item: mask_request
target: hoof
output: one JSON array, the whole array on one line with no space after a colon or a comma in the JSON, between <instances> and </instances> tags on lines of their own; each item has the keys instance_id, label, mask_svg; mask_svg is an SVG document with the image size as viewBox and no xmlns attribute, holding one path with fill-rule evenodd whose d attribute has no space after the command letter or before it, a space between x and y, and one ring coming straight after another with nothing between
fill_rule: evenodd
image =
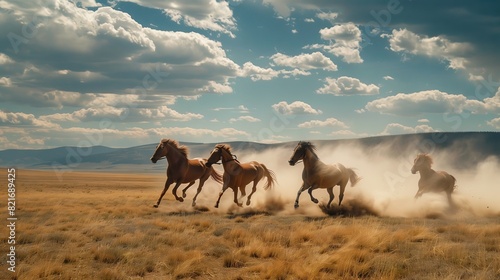
<instances>
[{"instance_id":1,"label":"hoof","mask_svg":"<svg viewBox=\"0 0 500 280\"><path fill-rule=\"evenodd\" d=\"M294 208L296 209L299 208L299 204L294 204Z\"/></svg>"},{"instance_id":2,"label":"hoof","mask_svg":"<svg viewBox=\"0 0 500 280\"><path fill-rule=\"evenodd\" d=\"M243 207L243 204L242 203L238 203L237 204L239 207Z\"/></svg>"},{"instance_id":3,"label":"hoof","mask_svg":"<svg viewBox=\"0 0 500 280\"><path fill-rule=\"evenodd\" d=\"M184 198L186 198L186 193L184 191L182 194L183 199Z\"/></svg>"},{"instance_id":4,"label":"hoof","mask_svg":"<svg viewBox=\"0 0 500 280\"><path fill-rule=\"evenodd\" d=\"M180 202L183 202L185 200L181 197L179 197L176 199Z\"/></svg>"},{"instance_id":5,"label":"hoof","mask_svg":"<svg viewBox=\"0 0 500 280\"><path fill-rule=\"evenodd\" d=\"M217 208L219 207L217 203L214 207Z\"/></svg>"},{"instance_id":6,"label":"hoof","mask_svg":"<svg viewBox=\"0 0 500 280\"><path fill-rule=\"evenodd\" d=\"M249 206L251 202L251 201L248 200L246 203L247 206Z\"/></svg>"},{"instance_id":7,"label":"hoof","mask_svg":"<svg viewBox=\"0 0 500 280\"><path fill-rule=\"evenodd\" d=\"M313 199L312 201L316 204L319 202L318 199Z\"/></svg>"},{"instance_id":8,"label":"hoof","mask_svg":"<svg viewBox=\"0 0 500 280\"><path fill-rule=\"evenodd\" d=\"M193 200L192 205L193 208L194 206L195 208L196 204Z\"/></svg>"},{"instance_id":9,"label":"hoof","mask_svg":"<svg viewBox=\"0 0 500 280\"><path fill-rule=\"evenodd\" d=\"M157 207L160 205L156 204L152 206L155 208L159 208Z\"/></svg>"}]
</instances>

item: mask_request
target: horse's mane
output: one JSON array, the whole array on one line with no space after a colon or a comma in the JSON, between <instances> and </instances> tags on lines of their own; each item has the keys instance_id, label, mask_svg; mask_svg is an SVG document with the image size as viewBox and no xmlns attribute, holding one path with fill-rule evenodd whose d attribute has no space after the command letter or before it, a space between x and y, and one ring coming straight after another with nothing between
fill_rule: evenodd
<instances>
[{"instance_id":1,"label":"horse's mane","mask_svg":"<svg viewBox=\"0 0 500 280\"><path fill-rule=\"evenodd\" d=\"M169 144L175 148L182 154L186 157L188 157L189 150L187 146L181 145L176 141L177 140L164 138L164 139L161 140L161 143L165 144Z\"/></svg>"},{"instance_id":2,"label":"horse's mane","mask_svg":"<svg viewBox=\"0 0 500 280\"><path fill-rule=\"evenodd\" d=\"M215 147L215 148L224 149L231 153L232 148L231 147L229 144L217 144Z\"/></svg>"},{"instance_id":3,"label":"horse's mane","mask_svg":"<svg viewBox=\"0 0 500 280\"><path fill-rule=\"evenodd\" d=\"M417 155L417 159L420 158L422 158L424 163L430 167L433 163L433 161L432 157L428 154L425 153L421 153Z\"/></svg>"},{"instance_id":4,"label":"horse's mane","mask_svg":"<svg viewBox=\"0 0 500 280\"><path fill-rule=\"evenodd\" d=\"M316 146L310 142L308 142L300 141L299 144L302 148L310 150L311 154L312 153L317 159L318 157L316 153Z\"/></svg>"}]
</instances>

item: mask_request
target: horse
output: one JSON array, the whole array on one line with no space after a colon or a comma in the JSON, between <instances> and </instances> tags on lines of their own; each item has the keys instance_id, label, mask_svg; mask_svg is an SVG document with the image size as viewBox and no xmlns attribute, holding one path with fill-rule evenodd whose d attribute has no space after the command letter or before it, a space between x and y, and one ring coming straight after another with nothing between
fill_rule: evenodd
<instances>
[{"instance_id":1,"label":"horse","mask_svg":"<svg viewBox=\"0 0 500 280\"><path fill-rule=\"evenodd\" d=\"M157 146L151 160L154 164L161 158L166 157L168 164L166 171L167 177L164 188L154 207L157 208L170 185L175 182L175 185L172 191L173 194L178 201L183 202L186 195L186 190L190 187L199 179L199 183L197 192L193 199L192 206L196 206L196 199L202 188L206 180L210 177L221 185L222 183L222 176L214 169L206 164L207 160L199 158L188 159L188 148L171 139L163 138ZM177 197L177 188L184 183L190 183L182 191L182 197Z\"/></svg>"},{"instance_id":2,"label":"horse","mask_svg":"<svg viewBox=\"0 0 500 280\"><path fill-rule=\"evenodd\" d=\"M300 141L296 147L288 163L293 166L300 160L302 160L304 164L302 175L303 184L298 191L294 206L295 208L299 208L299 197L303 191L308 190L312 202L317 204L318 200L312 196L312 191L318 188L326 188L329 195L329 200L327 205L328 209L334 198L333 190L334 186L339 185L340 187L339 201L338 205L340 206L343 199L346 185L350 181L352 187L354 187L361 179L352 168L347 168L343 165L339 163L333 164L324 164L319 158L316 153L316 147L312 143Z\"/></svg>"},{"instance_id":3,"label":"horse","mask_svg":"<svg viewBox=\"0 0 500 280\"><path fill-rule=\"evenodd\" d=\"M241 194L240 200L246 195L245 187L251 182L253 182L253 187L251 192L247 199L246 204L248 206L250 205L252 196L256 191L256 187L258 183L262 178L267 177L267 182L263 189L268 190L277 182L274 172L266 167L265 165L256 161L253 161L245 163L240 163L237 159L231 152L231 146L227 144L217 144L207 160L207 166L214 164L221 160L224 169L223 180L223 186L216 203L215 208L218 208L223 193L230 187L234 193L234 202L241 208L243 203L239 203L237 196L239 187Z\"/></svg>"},{"instance_id":4,"label":"horse","mask_svg":"<svg viewBox=\"0 0 500 280\"><path fill-rule=\"evenodd\" d=\"M420 153L415 158L413 167L411 169L411 174L416 174L417 170L420 174L420 178L418 182L418 190L414 198L416 199L420 197L423 193L430 192L442 192L444 191L447 195L448 200L451 206L452 204L451 195L456 187L456 181L455 177L444 171L436 171L431 168L433 161L432 157L428 154Z\"/></svg>"}]
</instances>

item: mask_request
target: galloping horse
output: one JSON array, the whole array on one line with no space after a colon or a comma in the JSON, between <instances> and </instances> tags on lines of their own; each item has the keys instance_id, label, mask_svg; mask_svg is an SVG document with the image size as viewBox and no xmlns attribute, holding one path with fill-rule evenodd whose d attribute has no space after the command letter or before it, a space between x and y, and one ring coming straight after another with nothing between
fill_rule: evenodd
<instances>
[{"instance_id":1,"label":"galloping horse","mask_svg":"<svg viewBox=\"0 0 500 280\"><path fill-rule=\"evenodd\" d=\"M249 183L253 181L253 187L251 192L247 199L246 206L250 205L252 196L256 191L256 187L258 183L264 176L267 178L267 182L263 189L268 190L275 184L276 180L274 172L266 167L265 165L256 161L252 161L247 163L240 163L231 153L231 147L227 144L217 144L211 153L206 164L208 167L222 159L223 169L224 167L223 182L223 186L216 203L215 208L218 208L220 200L224 192L230 187L234 193L234 202L241 207L243 203L239 203L237 196L239 187L241 194L240 200L246 195L245 188Z\"/></svg>"},{"instance_id":2,"label":"galloping horse","mask_svg":"<svg viewBox=\"0 0 500 280\"><path fill-rule=\"evenodd\" d=\"M456 187L456 178L444 171L436 171L431 168L433 161L430 155L421 153L417 155L414 161L414 164L411 170L412 174L416 174L417 170L420 174L420 178L418 184L419 188L415 196L415 200L416 199L426 192L446 192L449 203L452 204L451 195Z\"/></svg>"},{"instance_id":3,"label":"galloping horse","mask_svg":"<svg viewBox=\"0 0 500 280\"><path fill-rule=\"evenodd\" d=\"M290 166L294 166L299 160L303 160L304 166L302 177L303 183L297 194L294 207L299 208L299 197L303 191L308 190L312 202L318 203L317 199L313 197L312 192L314 189L321 188L326 188L330 197L327 206L329 207L334 198L333 190L333 186L340 185L339 206L340 206L344 196L344 191L349 179L352 187L361 179L351 168L347 168L340 163L329 165L325 164L320 160L315 152L316 148L312 143L300 141L296 147L292 156L289 161Z\"/></svg>"},{"instance_id":4,"label":"galloping horse","mask_svg":"<svg viewBox=\"0 0 500 280\"><path fill-rule=\"evenodd\" d=\"M183 198L177 196L177 190L180 185L184 183L189 183L187 187L182 190L182 195L185 199L187 189L194 184L197 179L199 179L199 185L196 194L193 199L192 206L196 206L196 199L202 188L206 180L210 177L222 185L222 176L210 166L206 164L207 160L198 158L192 159L188 159L188 148L185 146L181 146L177 141L170 139L162 139L158 145L151 159L154 164L163 157L166 157L168 162L168 166L166 171L167 177L164 188L154 207L157 208L170 185L175 182L175 186L172 191L173 194L178 201L183 202Z\"/></svg>"}]
</instances>

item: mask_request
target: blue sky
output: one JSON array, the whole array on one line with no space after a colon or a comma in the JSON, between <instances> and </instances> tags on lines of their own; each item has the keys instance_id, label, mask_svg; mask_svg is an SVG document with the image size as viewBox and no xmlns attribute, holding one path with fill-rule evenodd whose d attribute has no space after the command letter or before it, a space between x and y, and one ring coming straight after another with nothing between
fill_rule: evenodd
<instances>
[{"instance_id":1,"label":"blue sky","mask_svg":"<svg viewBox=\"0 0 500 280\"><path fill-rule=\"evenodd\" d=\"M311 139L335 139L439 131L500 131L500 5L495 1L422 1L399 0L377 1L276 0L230 1L201 0L189 1L140 0L120 1L68 0L0 1L0 86L0 149L100 145L123 147L152 143L164 137L193 142L257 141L267 143Z\"/></svg>"}]
</instances>

